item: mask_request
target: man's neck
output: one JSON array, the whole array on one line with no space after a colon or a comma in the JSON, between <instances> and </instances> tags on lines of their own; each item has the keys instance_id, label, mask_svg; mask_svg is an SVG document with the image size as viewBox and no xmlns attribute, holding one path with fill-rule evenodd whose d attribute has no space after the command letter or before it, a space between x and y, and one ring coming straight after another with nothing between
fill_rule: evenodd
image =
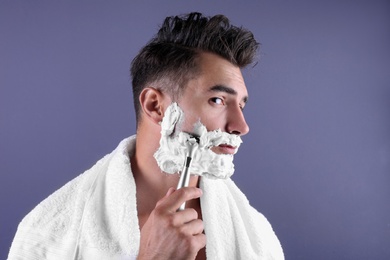
<instances>
[{"instance_id":1,"label":"man's neck","mask_svg":"<svg viewBox=\"0 0 390 260\"><path fill-rule=\"evenodd\" d=\"M176 188L180 177L180 174L169 174L162 172L158 166L156 161L153 156L158 147L158 140L153 141L151 138L157 138L150 136L139 136L137 135L135 151L131 158L131 167L135 180L137 191L137 202L139 214L148 214L155 208L156 204L167 192L170 187ZM199 178L198 176L191 176L189 186L198 186ZM189 201L187 207L195 207L199 205L199 201Z\"/></svg>"}]
</instances>

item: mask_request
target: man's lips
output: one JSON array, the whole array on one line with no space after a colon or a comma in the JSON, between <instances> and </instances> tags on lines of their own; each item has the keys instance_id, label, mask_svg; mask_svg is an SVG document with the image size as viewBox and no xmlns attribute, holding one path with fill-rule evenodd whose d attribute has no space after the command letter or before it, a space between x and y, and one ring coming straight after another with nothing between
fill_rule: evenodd
<instances>
[{"instance_id":1,"label":"man's lips","mask_svg":"<svg viewBox=\"0 0 390 260\"><path fill-rule=\"evenodd\" d=\"M218 154L235 154L236 150L236 147L226 144L222 144L218 146L213 149L214 152Z\"/></svg>"}]
</instances>

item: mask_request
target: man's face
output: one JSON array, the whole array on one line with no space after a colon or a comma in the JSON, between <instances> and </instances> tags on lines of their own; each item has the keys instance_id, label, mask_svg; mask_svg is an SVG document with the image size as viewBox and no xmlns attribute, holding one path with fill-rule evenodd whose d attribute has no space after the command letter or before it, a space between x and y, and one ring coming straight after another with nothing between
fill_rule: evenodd
<instances>
[{"instance_id":1,"label":"man's face","mask_svg":"<svg viewBox=\"0 0 390 260\"><path fill-rule=\"evenodd\" d=\"M182 131L191 132L195 123L200 120L201 123L205 125L208 131L219 129L225 132L241 136L246 134L249 130L242 111L247 100L248 94L240 69L232 64L228 61L214 54L206 53L202 53L200 60L200 75L188 82L187 86L178 102L184 113L185 117L185 121L182 127ZM212 151L218 154L233 154L236 148L228 145L220 145L212 148Z\"/></svg>"}]
</instances>

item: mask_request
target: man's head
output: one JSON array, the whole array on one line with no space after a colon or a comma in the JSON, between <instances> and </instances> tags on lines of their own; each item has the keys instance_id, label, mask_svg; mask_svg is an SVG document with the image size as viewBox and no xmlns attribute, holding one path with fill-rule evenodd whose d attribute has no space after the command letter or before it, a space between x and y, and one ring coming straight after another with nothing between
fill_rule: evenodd
<instances>
[{"instance_id":1,"label":"man's head","mask_svg":"<svg viewBox=\"0 0 390 260\"><path fill-rule=\"evenodd\" d=\"M200 57L205 53L209 53L214 54L226 60L233 65L242 68L253 62L258 46L258 44L254 38L252 33L242 28L231 25L226 17L221 15L217 15L210 18L206 17L199 13L192 13L182 16L167 17L156 36L147 44L133 60L131 70L135 110L138 124L141 119L141 106L139 101L139 97L143 89L152 85L160 91L170 96L173 101L178 100L184 91L188 81L197 77L201 71L200 64Z\"/></svg>"}]
</instances>

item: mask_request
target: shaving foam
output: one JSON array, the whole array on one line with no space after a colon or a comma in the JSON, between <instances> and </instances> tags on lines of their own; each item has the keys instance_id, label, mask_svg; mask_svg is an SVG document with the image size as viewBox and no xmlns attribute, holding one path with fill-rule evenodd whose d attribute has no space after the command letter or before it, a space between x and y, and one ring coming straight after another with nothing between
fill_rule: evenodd
<instances>
[{"instance_id":1,"label":"shaving foam","mask_svg":"<svg viewBox=\"0 0 390 260\"><path fill-rule=\"evenodd\" d=\"M177 103L172 103L165 112L161 125L161 133L160 146L154 155L158 165L162 171L171 174L180 172L186 159L187 153L187 143L190 142L195 148L191 162L191 174L208 177L214 179L224 179L229 177L234 173L233 154L216 154L210 148L223 144L230 145L237 148L236 152L242 141L240 137L236 135L229 134L220 130L208 131L204 125L199 121L195 124L191 134L180 131L184 120L184 113L180 108ZM196 141L195 135L198 139Z\"/></svg>"}]
</instances>

